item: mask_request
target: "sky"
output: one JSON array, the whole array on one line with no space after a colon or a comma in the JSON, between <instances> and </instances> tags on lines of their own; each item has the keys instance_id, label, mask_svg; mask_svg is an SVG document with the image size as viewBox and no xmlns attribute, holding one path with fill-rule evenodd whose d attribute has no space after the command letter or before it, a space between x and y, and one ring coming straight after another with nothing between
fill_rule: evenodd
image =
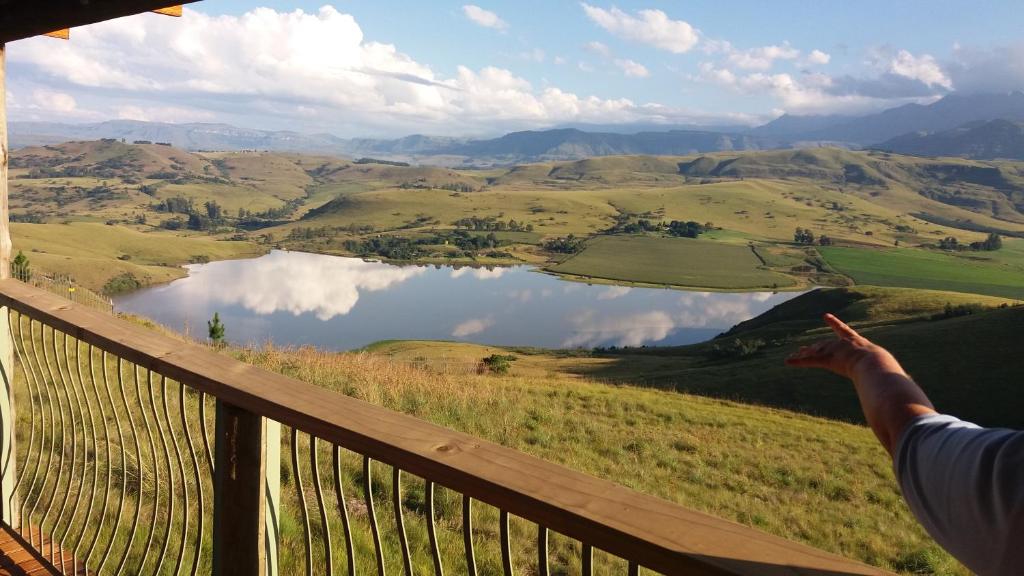
<instances>
[{"instance_id":1,"label":"sky","mask_svg":"<svg viewBox=\"0 0 1024 576\"><path fill-rule=\"evenodd\" d=\"M757 125L783 114L861 114L913 102L929 103L948 94L1024 90L1024 9L1018 1L841 1L793 0L715 2L701 0L620 2L549 0L446 2L339 0L335 2L210 0L186 5L183 18L144 14L73 29L69 42L41 36L8 44L8 114L11 120L81 122L126 119L166 122L221 122L247 128L331 133L344 137L397 137L407 135L491 136L510 131L580 124Z\"/></svg>"}]
</instances>

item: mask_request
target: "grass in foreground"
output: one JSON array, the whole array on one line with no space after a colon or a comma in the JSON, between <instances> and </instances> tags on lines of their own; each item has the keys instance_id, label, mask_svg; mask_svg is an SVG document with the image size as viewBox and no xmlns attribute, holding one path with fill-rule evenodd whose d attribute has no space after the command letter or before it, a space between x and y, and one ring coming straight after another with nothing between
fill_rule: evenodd
<instances>
[{"instance_id":1,"label":"grass in foreground","mask_svg":"<svg viewBox=\"0 0 1024 576\"><path fill-rule=\"evenodd\" d=\"M374 353L328 353L312 349L239 351L242 360L456 429L701 510L873 564L905 572L960 574L965 572L924 534L902 503L888 459L867 428L785 412L669 392L605 385L566 376L504 377L440 373L397 363ZM534 554L525 544L517 550L517 570L528 570ZM286 554L302 554L297 531L289 530ZM414 546L415 566L429 567L424 549ZM490 535L497 528L488 517L480 526Z\"/></svg>"},{"instance_id":2,"label":"grass in foreground","mask_svg":"<svg viewBox=\"0 0 1024 576\"><path fill-rule=\"evenodd\" d=\"M691 239L644 236L603 236L590 241L583 251L556 265L549 267L551 271L580 277L629 281L647 284L742 290L743 289L788 287L796 284L791 277L762 268L760 261L747 246Z\"/></svg>"},{"instance_id":3,"label":"grass in foreground","mask_svg":"<svg viewBox=\"0 0 1024 576\"><path fill-rule=\"evenodd\" d=\"M829 264L861 284L882 285L965 292L1024 299L1024 239L1004 239L1004 249L993 252L950 253L915 249L896 249L874 250L838 247L823 247L819 250Z\"/></svg>"}]
</instances>

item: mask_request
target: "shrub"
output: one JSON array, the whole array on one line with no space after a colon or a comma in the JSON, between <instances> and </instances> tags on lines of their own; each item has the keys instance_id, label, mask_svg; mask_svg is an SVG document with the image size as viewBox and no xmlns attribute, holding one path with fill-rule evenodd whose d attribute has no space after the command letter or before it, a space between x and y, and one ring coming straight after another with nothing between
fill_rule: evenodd
<instances>
[{"instance_id":1,"label":"shrub","mask_svg":"<svg viewBox=\"0 0 1024 576\"><path fill-rule=\"evenodd\" d=\"M114 277L107 281L102 290L104 294L112 295L139 289L142 285L140 281L129 272L126 272Z\"/></svg>"},{"instance_id":2,"label":"shrub","mask_svg":"<svg viewBox=\"0 0 1024 576\"><path fill-rule=\"evenodd\" d=\"M513 355L493 354L482 359L481 364L485 371L500 375L507 374L511 367L511 363L515 361L517 357Z\"/></svg>"}]
</instances>

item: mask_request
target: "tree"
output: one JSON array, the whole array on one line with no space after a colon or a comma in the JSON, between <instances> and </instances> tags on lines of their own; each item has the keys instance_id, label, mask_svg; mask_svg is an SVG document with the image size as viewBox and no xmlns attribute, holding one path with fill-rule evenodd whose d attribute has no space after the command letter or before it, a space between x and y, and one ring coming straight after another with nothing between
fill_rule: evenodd
<instances>
[{"instance_id":1,"label":"tree","mask_svg":"<svg viewBox=\"0 0 1024 576\"><path fill-rule=\"evenodd\" d=\"M810 229L805 229L797 227L794 234L794 241L800 244L811 245L815 243L815 237L813 233Z\"/></svg>"},{"instance_id":2,"label":"tree","mask_svg":"<svg viewBox=\"0 0 1024 576\"><path fill-rule=\"evenodd\" d=\"M959 250L959 242L955 237L949 236L939 241L939 248L943 250Z\"/></svg>"},{"instance_id":3,"label":"tree","mask_svg":"<svg viewBox=\"0 0 1024 576\"><path fill-rule=\"evenodd\" d=\"M223 213L222 207L215 201L208 201L204 204L208 217L213 221L217 221L221 220Z\"/></svg>"},{"instance_id":4,"label":"tree","mask_svg":"<svg viewBox=\"0 0 1024 576\"><path fill-rule=\"evenodd\" d=\"M30 261L27 256L26 257L20 249L18 253L11 263L11 274L16 278L23 281L27 281L31 279Z\"/></svg>"},{"instance_id":5,"label":"tree","mask_svg":"<svg viewBox=\"0 0 1024 576\"><path fill-rule=\"evenodd\" d=\"M224 346L225 342L225 327L219 317L219 313L215 312L212 319L208 323L208 336L214 346L219 348Z\"/></svg>"}]
</instances>

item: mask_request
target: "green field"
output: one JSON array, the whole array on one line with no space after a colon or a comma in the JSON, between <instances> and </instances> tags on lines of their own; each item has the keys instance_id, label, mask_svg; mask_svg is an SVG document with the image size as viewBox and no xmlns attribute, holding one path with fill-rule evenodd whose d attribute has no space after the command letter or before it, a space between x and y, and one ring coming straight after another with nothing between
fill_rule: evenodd
<instances>
[{"instance_id":1,"label":"green field","mask_svg":"<svg viewBox=\"0 0 1024 576\"><path fill-rule=\"evenodd\" d=\"M142 232L131 228L93 223L76 222L67 224L37 224L13 223L11 234L15 251L23 251L34 268L45 272L70 275L81 284L98 292L111 277L127 273L132 275L143 284L165 282L184 276L186 272L181 265L196 261L240 258L257 256L265 251L252 242L217 240L209 236L161 231Z\"/></svg>"},{"instance_id":2,"label":"green field","mask_svg":"<svg viewBox=\"0 0 1024 576\"><path fill-rule=\"evenodd\" d=\"M883 285L965 292L1024 299L1024 239L1005 239L1003 249L992 253L980 252L952 253L928 250L906 249L867 250L842 247L823 247L819 250L831 266L854 279L859 284Z\"/></svg>"},{"instance_id":3,"label":"green field","mask_svg":"<svg viewBox=\"0 0 1024 576\"><path fill-rule=\"evenodd\" d=\"M791 277L765 269L748 246L682 238L669 238L645 236L603 236L590 241L582 252L548 269L554 272L578 277L637 282L647 284L723 289L783 288L796 285Z\"/></svg>"}]
</instances>

